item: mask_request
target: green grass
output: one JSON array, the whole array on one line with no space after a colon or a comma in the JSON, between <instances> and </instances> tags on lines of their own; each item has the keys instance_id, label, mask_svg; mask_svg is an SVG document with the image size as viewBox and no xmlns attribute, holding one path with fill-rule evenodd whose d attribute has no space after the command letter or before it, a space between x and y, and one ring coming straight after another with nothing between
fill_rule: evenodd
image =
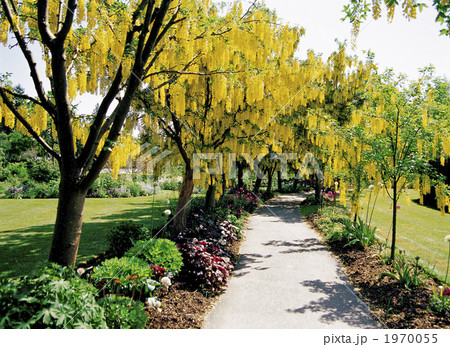
<instances>
[{"instance_id":1,"label":"green grass","mask_svg":"<svg viewBox=\"0 0 450 347\"><path fill-rule=\"evenodd\" d=\"M404 250L407 256L412 257L420 256L422 264L430 268L439 278L444 279L447 265L447 259L449 248L448 243L444 241L445 236L450 234L450 215L442 216L440 211L426 207L414 202L407 206L405 196L402 196L398 204L400 208L397 215L397 239L396 244L398 248ZM388 240L388 246L391 242L392 220L392 202L387 195L384 198L380 192L377 200L374 211L371 225L376 226L380 229L379 235L382 241ZM364 203L361 217L365 220L368 205ZM419 194L414 191L410 191L412 201L419 198ZM374 196L372 196L372 201L369 210L369 218L372 211Z\"/></svg>"},{"instance_id":2,"label":"green grass","mask_svg":"<svg viewBox=\"0 0 450 347\"><path fill-rule=\"evenodd\" d=\"M48 258L56 214L57 199L26 199L20 200L0 199L0 276L13 276L29 274L44 264ZM144 224L150 228L156 228L166 221L166 217L161 214L166 209L174 209L176 205L177 193L168 191L153 197L126 198L114 199L110 198L100 199L87 199L80 245L78 253L77 262L85 261L107 250L106 232L122 221L133 220ZM168 206L164 200L169 199L172 203Z\"/></svg>"}]
</instances>

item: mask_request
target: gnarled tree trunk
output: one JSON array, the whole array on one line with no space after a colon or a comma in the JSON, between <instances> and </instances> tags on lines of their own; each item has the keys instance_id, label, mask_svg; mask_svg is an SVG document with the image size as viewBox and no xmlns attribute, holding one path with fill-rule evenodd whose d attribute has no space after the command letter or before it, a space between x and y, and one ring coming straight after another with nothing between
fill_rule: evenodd
<instances>
[{"instance_id":1,"label":"gnarled tree trunk","mask_svg":"<svg viewBox=\"0 0 450 347\"><path fill-rule=\"evenodd\" d=\"M60 185L59 196L57 211L57 216L54 230L52 244L50 252L49 261L65 265L75 265L82 228L86 191L74 185L66 178L62 177Z\"/></svg>"},{"instance_id":2,"label":"gnarled tree trunk","mask_svg":"<svg viewBox=\"0 0 450 347\"><path fill-rule=\"evenodd\" d=\"M278 192L279 191L280 193L282 190L282 173L280 169L277 173Z\"/></svg>"},{"instance_id":3,"label":"gnarled tree trunk","mask_svg":"<svg viewBox=\"0 0 450 347\"><path fill-rule=\"evenodd\" d=\"M182 232L186 228L187 222L187 216L189 204L192 194L194 186L193 175L193 168L186 168L184 175L180 193L178 201L177 206L176 214L174 218L174 223L173 223L175 231L178 233Z\"/></svg>"},{"instance_id":4,"label":"gnarled tree trunk","mask_svg":"<svg viewBox=\"0 0 450 347\"><path fill-rule=\"evenodd\" d=\"M262 179L258 177L257 178L254 185L253 192L256 194L260 193L259 192L260 186L261 188Z\"/></svg>"},{"instance_id":5,"label":"gnarled tree trunk","mask_svg":"<svg viewBox=\"0 0 450 347\"><path fill-rule=\"evenodd\" d=\"M205 198L205 211L210 212L214 210L216 203L215 195L216 189L216 188L215 184L210 184L208 187L208 189Z\"/></svg>"}]
</instances>

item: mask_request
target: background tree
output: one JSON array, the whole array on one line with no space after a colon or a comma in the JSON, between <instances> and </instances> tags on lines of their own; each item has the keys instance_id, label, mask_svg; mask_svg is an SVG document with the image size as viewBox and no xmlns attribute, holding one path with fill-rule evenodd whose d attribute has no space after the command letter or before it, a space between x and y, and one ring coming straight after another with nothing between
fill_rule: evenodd
<instances>
[{"instance_id":1,"label":"background tree","mask_svg":"<svg viewBox=\"0 0 450 347\"><path fill-rule=\"evenodd\" d=\"M424 195L430 191L430 179L432 172L429 161L439 150L443 124L436 119L429 117L429 111L433 96L430 76L425 69L421 78L416 82L408 83L404 75L396 76L389 70L383 74L374 76L373 88L367 95L367 108L365 115L370 123L370 131L366 131L365 144L369 145L367 172L376 182L382 182L386 192L392 200L392 227L391 260L395 259L395 249L397 230L397 214L399 197L410 183Z\"/></svg>"},{"instance_id":2,"label":"background tree","mask_svg":"<svg viewBox=\"0 0 450 347\"><path fill-rule=\"evenodd\" d=\"M382 6L383 2L386 9L386 14L387 20L391 22L393 20L396 8L401 6L400 10L408 20L417 18L417 10L421 11L425 7L429 7L426 3L414 0L405 0L401 1L397 0L374 0L370 1L364 0L349 0L348 5L345 5L343 11L346 14L343 20L348 19L353 25L352 33L355 38L358 36L361 24L365 21L370 13L375 20L377 20L382 17L383 10ZM433 0L432 4L437 12L436 21L445 27L440 30L440 35L450 35L450 3L447 1L437 0Z\"/></svg>"}]
</instances>

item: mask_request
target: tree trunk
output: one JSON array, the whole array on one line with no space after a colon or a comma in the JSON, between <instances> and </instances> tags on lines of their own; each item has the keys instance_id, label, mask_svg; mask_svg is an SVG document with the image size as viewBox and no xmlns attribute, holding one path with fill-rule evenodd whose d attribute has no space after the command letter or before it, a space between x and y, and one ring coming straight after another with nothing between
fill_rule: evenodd
<instances>
[{"instance_id":1,"label":"tree trunk","mask_svg":"<svg viewBox=\"0 0 450 347\"><path fill-rule=\"evenodd\" d=\"M266 194L270 194L271 193L273 178L273 174L274 173L270 172L268 174L268 182L266 192Z\"/></svg>"},{"instance_id":2,"label":"tree trunk","mask_svg":"<svg viewBox=\"0 0 450 347\"><path fill-rule=\"evenodd\" d=\"M224 197L229 187L227 187L226 174L224 173L222 173L222 194L220 198L221 201Z\"/></svg>"},{"instance_id":3,"label":"tree trunk","mask_svg":"<svg viewBox=\"0 0 450 347\"><path fill-rule=\"evenodd\" d=\"M261 187L262 179L258 177L255 182L254 188L253 191L255 194L258 194L260 187Z\"/></svg>"},{"instance_id":4,"label":"tree trunk","mask_svg":"<svg viewBox=\"0 0 450 347\"><path fill-rule=\"evenodd\" d=\"M277 175L278 181L277 179L278 187L278 191L281 192L282 190L282 173L280 169L278 172L277 170Z\"/></svg>"},{"instance_id":5,"label":"tree trunk","mask_svg":"<svg viewBox=\"0 0 450 347\"><path fill-rule=\"evenodd\" d=\"M244 165L241 161L237 162L238 176L238 188L243 188L243 179L244 169Z\"/></svg>"},{"instance_id":6,"label":"tree trunk","mask_svg":"<svg viewBox=\"0 0 450 347\"><path fill-rule=\"evenodd\" d=\"M394 261L395 257L396 234L396 229L397 209L397 205L398 201L397 194L397 181L398 180L394 179L393 186L393 206L392 227L392 232L391 253L391 261Z\"/></svg>"},{"instance_id":7,"label":"tree trunk","mask_svg":"<svg viewBox=\"0 0 450 347\"><path fill-rule=\"evenodd\" d=\"M215 184L210 184L208 187L208 188L205 199L205 210L206 212L210 212L214 210L216 202L215 195L216 188Z\"/></svg>"},{"instance_id":8,"label":"tree trunk","mask_svg":"<svg viewBox=\"0 0 450 347\"><path fill-rule=\"evenodd\" d=\"M185 171L180 193L178 200L177 207L174 220L174 229L177 234L181 232L186 228L187 220L188 207L192 194L194 186L193 177L193 169L187 168Z\"/></svg>"},{"instance_id":9,"label":"tree trunk","mask_svg":"<svg viewBox=\"0 0 450 347\"><path fill-rule=\"evenodd\" d=\"M294 192L297 192L299 180L296 178L295 177L293 184L293 188Z\"/></svg>"},{"instance_id":10,"label":"tree trunk","mask_svg":"<svg viewBox=\"0 0 450 347\"><path fill-rule=\"evenodd\" d=\"M315 180L315 198L316 202L320 204L321 202L321 183L319 179L317 177Z\"/></svg>"},{"instance_id":11,"label":"tree trunk","mask_svg":"<svg viewBox=\"0 0 450 347\"><path fill-rule=\"evenodd\" d=\"M75 265L80 239L82 229L83 215L85 202L86 190L80 188L72 184L68 179L61 178L57 211L57 216L53 236L52 244L49 259L50 262L54 262L64 266L71 265Z\"/></svg>"}]
</instances>

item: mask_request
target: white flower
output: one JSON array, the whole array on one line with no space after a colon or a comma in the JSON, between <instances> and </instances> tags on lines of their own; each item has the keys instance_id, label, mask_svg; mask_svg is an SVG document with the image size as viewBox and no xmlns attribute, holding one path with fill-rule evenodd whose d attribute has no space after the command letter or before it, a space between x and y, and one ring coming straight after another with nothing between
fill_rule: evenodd
<instances>
[{"instance_id":1,"label":"white flower","mask_svg":"<svg viewBox=\"0 0 450 347\"><path fill-rule=\"evenodd\" d=\"M79 274L77 275L81 275L79 276L83 275L85 273L85 269L83 268L79 268L75 271Z\"/></svg>"},{"instance_id":2,"label":"white flower","mask_svg":"<svg viewBox=\"0 0 450 347\"><path fill-rule=\"evenodd\" d=\"M443 239L447 242L450 242L450 235L448 235Z\"/></svg>"},{"instance_id":3,"label":"white flower","mask_svg":"<svg viewBox=\"0 0 450 347\"><path fill-rule=\"evenodd\" d=\"M165 204L170 205L170 200L169 199L165 199L164 202Z\"/></svg>"},{"instance_id":4,"label":"white flower","mask_svg":"<svg viewBox=\"0 0 450 347\"><path fill-rule=\"evenodd\" d=\"M148 298L147 303L148 301L148 303L151 307L155 307L156 306L156 302L157 302L155 298Z\"/></svg>"},{"instance_id":5,"label":"white flower","mask_svg":"<svg viewBox=\"0 0 450 347\"><path fill-rule=\"evenodd\" d=\"M379 187L383 187L385 185L381 182L378 183Z\"/></svg>"},{"instance_id":6,"label":"white flower","mask_svg":"<svg viewBox=\"0 0 450 347\"><path fill-rule=\"evenodd\" d=\"M163 277L160 282L161 282L161 284L167 288L171 285L171 281L170 278L167 277Z\"/></svg>"},{"instance_id":7,"label":"white flower","mask_svg":"<svg viewBox=\"0 0 450 347\"><path fill-rule=\"evenodd\" d=\"M374 185L370 185L368 188L369 190L373 190L374 189Z\"/></svg>"},{"instance_id":8,"label":"white flower","mask_svg":"<svg viewBox=\"0 0 450 347\"><path fill-rule=\"evenodd\" d=\"M155 305L153 306L158 309L161 307L161 302L160 301L156 301Z\"/></svg>"},{"instance_id":9,"label":"white flower","mask_svg":"<svg viewBox=\"0 0 450 347\"><path fill-rule=\"evenodd\" d=\"M171 214L171 211L168 209L164 211L164 214L168 216Z\"/></svg>"}]
</instances>

